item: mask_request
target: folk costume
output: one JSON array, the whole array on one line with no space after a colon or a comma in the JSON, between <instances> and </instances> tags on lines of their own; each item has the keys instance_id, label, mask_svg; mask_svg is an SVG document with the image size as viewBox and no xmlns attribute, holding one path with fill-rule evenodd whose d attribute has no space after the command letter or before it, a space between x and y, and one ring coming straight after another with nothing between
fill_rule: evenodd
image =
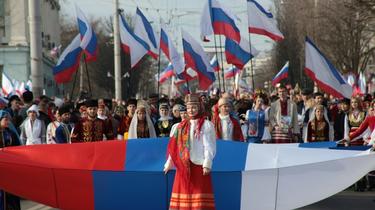
<instances>
[{"instance_id":1,"label":"folk costume","mask_svg":"<svg viewBox=\"0 0 375 210\"><path fill-rule=\"evenodd\" d=\"M156 134L158 137L168 137L170 133L171 129L173 125L173 119L167 115L163 115L161 112L162 109L166 109L169 113L169 105L164 103L159 105L159 111L160 117L155 124L155 128Z\"/></svg>"},{"instance_id":2,"label":"folk costume","mask_svg":"<svg viewBox=\"0 0 375 210\"><path fill-rule=\"evenodd\" d=\"M114 138L112 126L108 126L105 122L105 121L98 118L90 119L92 118L88 117L86 118L82 118L76 123L72 132L71 139L71 143L88 142L103 141L104 137L109 140L113 140ZM97 104L98 105L96 100L90 100L86 102L86 106L89 107L97 107Z\"/></svg>"},{"instance_id":3,"label":"folk costume","mask_svg":"<svg viewBox=\"0 0 375 210\"><path fill-rule=\"evenodd\" d=\"M10 120L9 125L9 127L0 129L0 148L4 148L10 146L19 146L21 143L16 129ZM21 209L20 204L20 199L19 197L6 192L0 189L0 210L6 210L10 209L15 210L19 210ZM0 111L0 120L6 117L10 118L10 116L8 112L1 110Z\"/></svg>"},{"instance_id":4,"label":"folk costume","mask_svg":"<svg viewBox=\"0 0 375 210\"><path fill-rule=\"evenodd\" d=\"M324 115L322 119L317 119L316 114L315 113L313 117L312 118L308 123L306 136L304 138L304 142L317 142L333 140L332 137L332 129L328 120L326 116L325 117ZM324 114L324 107L321 105L319 105L315 107L314 114L317 110L321 110Z\"/></svg>"},{"instance_id":5,"label":"folk costume","mask_svg":"<svg viewBox=\"0 0 375 210\"><path fill-rule=\"evenodd\" d=\"M192 209L196 210L203 209L215 209L215 204L210 172L208 175L203 175L203 168L211 169L212 165L212 162L216 152L216 139L214 126L210 121L206 120L202 113L201 106L200 108L200 113L191 119L186 119L179 123L171 133L171 137L168 146L169 157L165 165L165 168L171 168L172 161L176 168L176 173L173 186L169 209ZM199 95L186 95L186 101L187 105L192 104L200 105Z\"/></svg>"},{"instance_id":6,"label":"folk costume","mask_svg":"<svg viewBox=\"0 0 375 210\"><path fill-rule=\"evenodd\" d=\"M29 117L24 120L21 126L21 139L24 145L46 144L46 128L43 121L36 118L33 122ZM39 116L38 106L34 104L27 111L27 113L32 112L34 112Z\"/></svg>"},{"instance_id":7,"label":"folk costume","mask_svg":"<svg viewBox=\"0 0 375 210\"><path fill-rule=\"evenodd\" d=\"M347 116L346 115L345 122L344 137L347 139L350 133L352 133L356 131L364 121L366 117L366 113L364 111L356 110L352 110L351 112L350 110ZM349 144L353 146L355 145L359 146L364 144L363 138L359 138L354 141L353 141Z\"/></svg>"},{"instance_id":8,"label":"folk costume","mask_svg":"<svg viewBox=\"0 0 375 210\"><path fill-rule=\"evenodd\" d=\"M268 113L266 112L262 109L254 110L256 109L251 109L246 112L246 119L245 123L246 135L247 142L256 143L261 143L265 141L267 141L267 142L271 140L271 135L267 126L268 118Z\"/></svg>"},{"instance_id":9,"label":"folk costume","mask_svg":"<svg viewBox=\"0 0 375 210\"><path fill-rule=\"evenodd\" d=\"M213 116L212 121L213 122L215 127L216 137L218 139L227 140L240 141L244 142L244 139L239 121L233 117L229 114L227 115L223 115L219 113ZM221 98L218 103L219 108L223 105L225 104L230 105L230 100L225 98Z\"/></svg>"},{"instance_id":10,"label":"folk costume","mask_svg":"<svg viewBox=\"0 0 375 210\"><path fill-rule=\"evenodd\" d=\"M130 124L128 135L128 139L151 138L157 138L156 134L153 123L152 123L147 106L144 102L140 101L137 106L137 108ZM138 112L145 112L145 119L143 120L139 120L138 117Z\"/></svg>"},{"instance_id":11,"label":"folk costume","mask_svg":"<svg viewBox=\"0 0 375 210\"><path fill-rule=\"evenodd\" d=\"M56 130L55 135L55 142L59 144L64 143L71 143L71 132L73 128L73 127L70 123L62 122L61 122L59 126ZM70 109L68 107L64 107L64 106L59 109L59 114L62 115L65 113L70 113Z\"/></svg>"},{"instance_id":12,"label":"folk costume","mask_svg":"<svg viewBox=\"0 0 375 210\"><path fill-rule=\"evenodd\" d=\"M298 124L298 118L297 107L295 103L290 100L282 101L280 99L275 101L275 102L271 104L270 113L270 125L273 129L272 134L272 143L293 143L293 134L299 134L300 130ZM278 127L278 129L274 128Z\"/></svg>"}]
</instances>

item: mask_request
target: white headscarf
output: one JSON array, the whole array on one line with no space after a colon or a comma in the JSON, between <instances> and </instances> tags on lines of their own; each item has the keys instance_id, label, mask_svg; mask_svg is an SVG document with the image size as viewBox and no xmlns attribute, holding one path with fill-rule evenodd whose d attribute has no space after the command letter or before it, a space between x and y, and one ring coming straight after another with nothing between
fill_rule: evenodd
<instances>
[{"instance_id":1,"label":"white headscarf","mask_svg":"<svg viewBox=\"0 0 375 210\"><path fill-rule=\"evenodd\" d=\"M27 108L27 114L32 111L35 112L36 112L38 118L39 116L39 107L37 105L33 104L28 110Z\"/></svg>"},{"instance_id":2,"label":"white headscarf","mask_svg":"<svg viewBox=\"0 0 375 210\"><path fill-rule=\"evenodd\" d=\"M137 133L138 119L137 115L140 110L140 108L136 108L138 109L136 110L129 127L128 138L129 139L137 139ZM146 107L146 112L145 117L146 115L146 122L148 127L149 133L150 138L156 138L156 133L154 127L154 126L149 115L149 113Z\"/></svg>"}]
</instances>

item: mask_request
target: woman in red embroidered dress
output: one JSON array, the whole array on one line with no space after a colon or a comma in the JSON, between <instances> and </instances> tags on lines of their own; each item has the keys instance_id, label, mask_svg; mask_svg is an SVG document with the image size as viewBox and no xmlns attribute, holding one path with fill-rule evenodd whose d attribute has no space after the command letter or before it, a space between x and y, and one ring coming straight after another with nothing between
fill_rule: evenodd
<instances>
[{"instance_id":1,"label":"woman in red embroidered dress","mask_svg":"<svg viewBox=\"0 0 375 210\"><path fill-rule=\"evenodd\" d=\"M176 126L171 132L171 136L168 148L169 157L164 167L165 174L171 169L173 164L176 166L176 174L173 186L169 209L192 209L196 210L203 209L215 209L215 205L210 173L212 166L212 162L216 152L216 138L214 126L210 121L206 120L202 112L203 111L199 96L195 94L188 94L185 98L189 118L184 120Z\"/></svg>"}]
</instances>

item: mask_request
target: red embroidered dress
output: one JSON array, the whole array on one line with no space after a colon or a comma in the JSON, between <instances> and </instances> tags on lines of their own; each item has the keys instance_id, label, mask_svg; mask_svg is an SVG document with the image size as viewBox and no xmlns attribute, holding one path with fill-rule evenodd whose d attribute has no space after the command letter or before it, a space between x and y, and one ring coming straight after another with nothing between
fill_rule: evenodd
<instances>
[{"instance_id":1,"label":"red embroidered dress","mask_svg":"<svg viewBox=\"0 0 375 210\"><path fill-rule=\"evenodd\" d=\"M216 151L216 142L215 131L212 123L202 117L195 120L185 120L179 124L175 130L173 135L170 140L168 147L168 152L176 168L176 172L170 203L169 209L192 210L209 209L215 209L214 195L212 190L211 175L203 175L203 167L210 168L211 170L212 161Z\"/></svg>"}]
</instances>

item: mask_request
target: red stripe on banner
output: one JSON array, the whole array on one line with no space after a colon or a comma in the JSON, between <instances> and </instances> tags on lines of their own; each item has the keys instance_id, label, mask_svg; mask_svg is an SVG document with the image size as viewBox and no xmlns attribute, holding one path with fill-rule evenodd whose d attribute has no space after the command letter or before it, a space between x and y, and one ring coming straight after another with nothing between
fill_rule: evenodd
<instances>
[{"instance_id":1,"label":"red stripe on banner","mask_svg":"<svg viewBox=\"0 0 375 210\"><path fill-rule=\"evenodd\" d=\"M237 57L228 51L225 51L225 53L227 60L228 63L231 64L235 65L238 69L243 69L243 68L245 64L243 64L243 62Z\"/></svg>"},{"instance_id":2,"label":"red stripe on banner","mask_svg":"<svg viewBox=\"0 0 375 210\"><path fill-rule=\"evenodd\" d=\"M169 55L169 51L168 44L163 42L163 41L161 38L160 47L161 49L165 54L169 61L170 60L171 60Z\"/></svg>"},{"instance_id":3,"label":"red stripe on banner","mask_svg":"<svg viewBox=\"0 0 375 210\"><path fill-rule=\"evenodd\" d=\"M158 54L155 53L150 50L149 49L148 53L152 58L157 59L158 58Z\"/></svg>"},{"instance_id":4,"label":"red stripe on banner","mask_svg":"<svg viewBox=\"0 0 375 210\"><path fill-rule=\"evenodd\" d=\"M79 66L79 62L80 56L78 56L78 61L75 62L74 66L73 66L62 71L61 71L53 76L57 84L66 83L70 81L72 76L76 70L77 70Z\"/></svg>"},{"instance_id":5,"label":"red stripe on banner","mask_svg":"<svg viewBox=\"0 0 375 210\"><path fill-rule=\"evenodd\" d=\"M274 86L278 83L284 79L288 78L288 72L285 73L276 78L272 81L272 85Z\"/></svg>"},{"instance_id":6,"label":"red stripe on banner","mask_svg":"<svg viewBox=\"0 0 375 210\"><path fill-rule=\"evenodd\" d=\"M198 72L198 70L194 59L193 56L189 55L191 54L189 53L185 51L184 50L184 55L186 66L186 68L190 67L192 69Z\"/></svg>"},{"instance_id":7,"label":"red stripe on banner","mask_svg":"<svg viewBox=\"0 0 375 210\"><path fill-rule=\"evenodd\" d=\"M309 76L313 81L317 83L319 87L327 93L334 96L334 97L341 98L346 98L343 95L330 86L321 82L321 81L316 78L315 73L311 70L309 68L305 67L304 69L307 76Z\"/></svg>"},{"instance_id":8,"label":"red stripe on banner","mask_svg":"<svg viewBox=\"0 0 375 210\"><path fill-rule=\"evenodd\" d=\"M199 89L203 90L207 90L211 85L213 82L213 81L209 79L209 78L202 74L203 73L198 72L198 73Z\"/></svg>"},{"instance_id":9,"label":"red stripe on banner","mask_svg":"<svg viewBox=\"0 0 375 210\"><path fill-rule=\"evenodd\" d=\"M84 143L49 145L38 145L11 147L0 150L0 188L25 198L54 207L64 209L94 209L94 197L92 171L96 170L123 171L125 168L126 151L127 143L124 141L107 141L105 142Z\"/></svg>"},{"instance_id":10,"label":"red stripe on banner","mask_svg":"<svg viewBox=\"0 0 375 210\"><path fill-rule=\"evenodd\" d=\"M94 53L95 54L91 54L89 51L85 50L85 56L86 54L85 58L86 62L92 61L96 61L97 59L98 49L97 47Z\"/></svg>"},{"instance_id":11,"label":"red stripe on banner","mask_svg":"<svg viewBox=\"0 0 375 210\"><path fill-rule=\"evenodd\" d=\"M130 47L124 44L121 44L123 50L126 54L130 54Z\"/></svg>"},{"instance_id":12,"label":"red stripe on banner","mask_svg":"<svg viewBox=\"0 0 375 210\"><path fill-rule=\"evenodd\" d=\"M84 209L94 209L95 204L94 199L94 193L93 178L92 171L86 170L72 170L58 169L54 171L55 177L56 189L58 193L58 208L63 209L75 209L79 210Z\"/></svg>"},{"instance_id":13,"label":"red stripe on banner","mask_svg":"<svg viewBox=\"0 0 375 210\"><path fill-rule=\"evenodd\" d=\"M232 25L227 23L221 22L213 22L214 35L215 34L220 34L225 36L231 39L237 41L235 42L239 43L241 39L240 34L240 33L235 30Z\"/></svg>"},{"instance_id":14,"label":"red stripe on banner","mask_svg":"<svg viewBox=\"0 0 375 210\"><path fill-rule=\"evenodd\" d=\"M19 164L18 161L10 162L6 161L13 156L10 154L2 154L0 161L0 183L1 189L24 198L26 198L50 206L57 208L58 207L56 189L54 183L53 169L24 165L21 159ZM47 157L44 158L48 159Z\"/></svg>"},{"instance_id":15,"label":"red stripe on banner","mask_svg":"<svg viewBox=\"0 0 375 210\"><path fill-rule=\"evenodd\" d=\"M259 35L263 35L267 36L276 41L281 41L285 38L284 37L280 36L277 35L269 32L264 29L255 28L251 27L251 28L249 27L248 29L250 33L259 34Z\"/></svg>"}]
</instances>

